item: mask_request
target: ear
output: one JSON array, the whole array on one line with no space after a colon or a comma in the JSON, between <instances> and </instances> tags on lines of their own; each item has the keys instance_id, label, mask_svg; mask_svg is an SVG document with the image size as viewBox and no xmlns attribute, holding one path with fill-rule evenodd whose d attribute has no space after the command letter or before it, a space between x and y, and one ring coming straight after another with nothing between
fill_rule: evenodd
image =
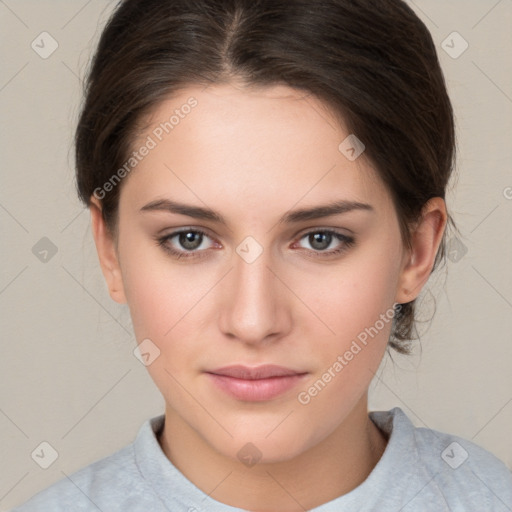
<instances>
[{"instance_id":1,"label":"ear","mask_svg":"<svg viewBox=\"0 0 512 512\"><path fill-rule=\"evenodd\" d=\"M407 303L413 301L420 293L422 288L430 276L446 225L447 221L446 205L443 199L439 197L433 197L426 203L422 211L422 215L411 236L411 250L407 250L399 280L395 303Z\"/></svg>"},{"instance_id":2,"label":"ear","mask_svg":"<svg viewBox=\"0 0 512 512\"><path fill-rule=\"evenodd\" d=\"M111 298L118 303L126 303L126 300L115 240L103 219L101 203L93 196L90 203L91 225L93 235L98 255L101 268L108 287Z\"/></svg>"}]
</instances>

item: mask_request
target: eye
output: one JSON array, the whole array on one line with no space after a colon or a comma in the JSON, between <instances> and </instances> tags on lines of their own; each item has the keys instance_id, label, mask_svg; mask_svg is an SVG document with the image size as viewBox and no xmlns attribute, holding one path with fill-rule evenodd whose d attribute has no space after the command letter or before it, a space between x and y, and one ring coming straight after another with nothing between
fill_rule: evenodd
<instances>
[{"instance_id":1,"label":"eye","mask_svg":"<svg viewBox=\"0 0 512 512\"><path fill-rule=\"evenodd\" d=\"M301 237L298 243L299 247L310 251L314 254L320 256L328 256L342 253L355 244L355 238L330 230L318 230L307 233Z\"/></svg>"},{"instance_id":2,"label":"eye","mask_svg":"<svg viewBox=\"0 0 512 512\"><path fill-rule=\"evenodd\" d=\"M209 236L203 231L196 229L188 229L188 228L170 234L158 239L157 242L165 251L178 258L187 257L197 257L202 252L216 245Z\"/></svg>"},{"instance_id":3,"label":"eye","mask_svg":"<svg viewBox=\"0 0 512 512\"><path fill-rule=\"evenodd\" d=\"M197 258L205 256L208 248L219 248L222 246L217 243L206 233L199 229L186 228L172 233L163 237L157 238L157 243L168 253L177 259L194 257ZM322 256L326 257L341 254L355 244L355 238L337 232L332 230L323 230L311 231L303 235L296 244L298 248L303 249L313 256Z\"/></svg>"}]
</instances>

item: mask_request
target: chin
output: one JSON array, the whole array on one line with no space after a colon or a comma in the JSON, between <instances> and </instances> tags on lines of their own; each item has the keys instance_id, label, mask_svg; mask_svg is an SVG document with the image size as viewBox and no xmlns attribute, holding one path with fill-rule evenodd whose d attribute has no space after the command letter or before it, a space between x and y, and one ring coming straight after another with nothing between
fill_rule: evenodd
<instances>
[{"instance_id":1,"label":"chin","mask_svg":"<svg viewBox=\"0 0 512 512\"><path fill-rule=\"evenodd\" d=\"M241 462L249 467L255 464L272 464L290 461L301 455L321 440L317 435L311 436L298 425L296 429L277 427L276 431L269 433L272 429L265 427L265 433L252 429L243 429L238 433L232 432L234 437L226 442L224 435L222 439L205 439L218 453L237 462ZM278 428L282 431L277 432Z\"/></svg>"}]
</instances>

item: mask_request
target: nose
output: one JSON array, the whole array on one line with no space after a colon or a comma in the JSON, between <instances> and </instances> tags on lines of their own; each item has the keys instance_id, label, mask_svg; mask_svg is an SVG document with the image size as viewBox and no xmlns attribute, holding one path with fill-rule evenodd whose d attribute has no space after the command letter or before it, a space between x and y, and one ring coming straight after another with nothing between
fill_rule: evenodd
<instances>
[{"instance_id":1,"label":"nose","mask_svg":"<svg viewBox=\"0 0 512 512\"><path fill-rule=\"evenodd\" d=\"M223 289L224 298L219 319L219 327L225 335L249 345L253 345L275 341L289 332L291 328L291 316L286 289L276 276L276 271L270 268L270 262L264 252L255 262L248 263L238 256L234 254L234 267L226 278Z\"/></svg>"}]
</instances>

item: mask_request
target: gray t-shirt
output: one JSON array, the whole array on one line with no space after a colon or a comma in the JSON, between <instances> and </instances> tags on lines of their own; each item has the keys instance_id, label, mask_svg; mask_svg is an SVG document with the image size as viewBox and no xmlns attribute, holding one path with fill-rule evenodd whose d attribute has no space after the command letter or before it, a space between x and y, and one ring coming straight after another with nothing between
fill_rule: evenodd
<instances>
[{"instance_id":1,"label":"gray t-shirt","mask_svg":"<svg viewBox=\"0 0 512 512\"><path fill-rule=\"evenodd\" d=\"M372 421L389 436L388 444L382 457L365 481L350 492L316 508L313 512L423 512L512 512L512 475L505 465L490 453L466 440L429 429L415 427L400 408L395 408L390 411L369 413ZM80 511L125 512L234 512L243 510L213 500L182 475L178 469L167 459L158 442L156 435L163 426L164 415L145 421L133 443L110 456L98 461L49 487L12 512L76 512Z\"/></svg>"}]
</instances>

